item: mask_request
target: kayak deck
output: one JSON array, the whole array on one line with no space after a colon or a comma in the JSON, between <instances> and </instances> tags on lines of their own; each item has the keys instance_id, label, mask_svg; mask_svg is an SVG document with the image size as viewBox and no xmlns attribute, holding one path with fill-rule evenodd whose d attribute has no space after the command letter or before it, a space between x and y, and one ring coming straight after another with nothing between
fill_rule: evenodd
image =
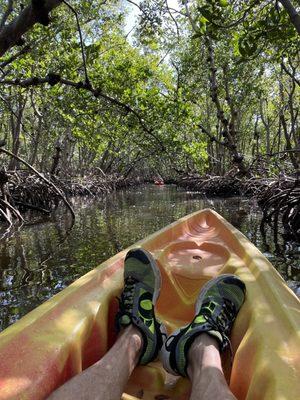
<instances>
[{"instance_id":1,"label":"kayak deck","mask_svg":"<svg viewBox=\"0 0 300 400\"><path fill-rule=\"evenodd\" d=\"M162 275L162 287L156 307L157 316L166 324L169 334L176 328L189 322L193 317L195 301L202 286L210 279L222 273L235 273L245 282L247 289L246 301L237 318L231 336L234 357L232 367L228 357L224 357L224 370L232 391L238 399L260 399L285 400L296 399L300 392L300 339L298 330L300 325L300 302L269 262L241 233L216 213L210 210L203 210L181 219L136 244L151 252L158 264ZM114 316L117 309L116 297L120 294L122 286L123 260L128 250L124 250L75 282L0 334L0 399L25 399L36 400L43 399L64 382L102 357L115 341ZM138 399L188 399L191 385L187 379L174 377L165 373L160 362L156 361L146 366L139 366L134 371L123 396L123 400Z\"/></svg>"}]
</instances>

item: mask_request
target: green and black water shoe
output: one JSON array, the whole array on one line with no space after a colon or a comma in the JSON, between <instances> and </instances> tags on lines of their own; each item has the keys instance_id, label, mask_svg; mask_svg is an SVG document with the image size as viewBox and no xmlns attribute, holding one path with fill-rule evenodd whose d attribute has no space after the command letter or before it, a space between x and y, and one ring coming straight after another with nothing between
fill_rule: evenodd
<instances>
[{"instance_id":1,"label":"green and black water shoe","mask_svg":"<svg viewBox=\"0 0 300 400\"><path fill-rule=\"evenodd\" d=\"M154 259L150 253L143 249L137 248L129 251L126 256L124 266L124 288L119 301L119 310L116 316L116 321L117 329L119 330L132 324L139 329L143 337L143 346L139 362L141 364L146 364L155 359L163 344L163 336L167 335L164 327L157 319L155 315L154 308L156 302L158 298L161 286L161 277L159 269Z\"/></svg>"},{"instance_id":2,"label":"green and black water shoe","mask_svg":"<svg viewBox=\"0 0 300 400\"><path fill-rule=\"evenodd\" d=\"M240 309L244 301L246 289L244 284L236 275L225 274L217 277L208 282L202 289L198 297L195 308L195 316L193 320L190 324L175 331L165 342L162 351L162 361L166 370L176 375L187 376L188 358L188 352L194 339L202 333L206 333L217 339L221 352L229 345L231 348L229 337L233 324Z\"/></svg>"}]
</instances>

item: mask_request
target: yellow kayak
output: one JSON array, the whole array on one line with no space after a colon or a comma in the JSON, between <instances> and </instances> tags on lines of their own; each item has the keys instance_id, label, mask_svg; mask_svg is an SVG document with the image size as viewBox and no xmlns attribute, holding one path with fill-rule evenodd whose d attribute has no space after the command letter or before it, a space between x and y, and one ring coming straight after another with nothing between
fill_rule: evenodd
<instances>
[{"instance_id":1,"label":"yellow kayak","mask_svg":"<svg viewBox=\"0 0 300 400\"><path fill-rule=\"evenodd\" d=\"M247 298L236 320L231 337L234 356L232 367L227 361L224 366L231 390L239 400L297 400L300 393L300 302L266 258L241 233L215 212L207 209L194 213L183 218L132 246L142 247L151 252L158 263L162 276L162 289L157 305L157 315L167 326L169 332L193 319L194 304L200 289L207 281L221 273L232 273L238 275L247 285ZM122 283L123 261L128 249L119 253L82 277L58 294L31 312L0 334L0 399L40 400L45 398L60 385L102 357L112 345L115 339L114 318L117 308L116 296L120 294ZM186 378L174 378L164 372L158 360L146 366L136 368L123 395L123 400L142 398L146 400L161 399L187 400L191 386Z\"/></svg>"}]
</instances>

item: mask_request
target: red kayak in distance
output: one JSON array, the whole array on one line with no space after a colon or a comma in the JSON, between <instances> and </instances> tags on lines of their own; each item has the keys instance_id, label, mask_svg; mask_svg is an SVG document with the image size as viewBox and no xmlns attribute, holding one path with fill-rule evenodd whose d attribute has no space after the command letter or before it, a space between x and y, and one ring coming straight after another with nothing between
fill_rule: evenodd
<instances>
[{"instance_id":1,"label":"red kayak in distance","mask_svg":"<svg viewBox=\"0 0 300 400\"><path fill-rule=\"evenodd\" d=\"M158 180L154 181L154 184L159 186L163 186L164 184L164 182L162 181L156 181Z\"/></svg>"}]
</instances>

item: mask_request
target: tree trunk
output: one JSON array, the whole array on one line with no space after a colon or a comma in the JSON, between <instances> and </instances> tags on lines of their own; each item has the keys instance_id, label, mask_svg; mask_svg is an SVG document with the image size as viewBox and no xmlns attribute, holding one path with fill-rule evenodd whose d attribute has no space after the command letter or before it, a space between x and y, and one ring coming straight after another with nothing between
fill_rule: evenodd
<instances>
[{"instance_id":1,"label":"tree trunk","mask_svg":"<svg viewBox=\"0 0 300 400\"><path fill-rule=\"evenodd\" d=\"M270 135L271 137L270 130L270 124L269 119L267 115L266 116L264 115L263 104L263 99L260 99L260 113L261 119L265 128L266 136L266 153L269 154L270 154L271 151L270 146Z\"/></svg>"},{"instance_id":2,"label":"tree trunk","mask_svg":"<svg viewBox=\"0 0 300 400\"><path fill-rule=\"evenodd\" d=\"M279 81L279 90L281 102L281 107L279 113L279 117L283 131L286 143L286 150L288 150L288 154L291 162L293 166L298 173L299 169L299 165L296 157L292 150L293 150L293 148L291 140L291 135L288 131L288 127L286 121L286 119L284 113L284 96L283 85L281 81Z\"/></svg>"},{"instance_id":3,"label":"tree trunk","mask_svg":"<svg viewBox=\"0 0 300 400\"><path fill-rule=\"evenodd\" d=\"M300 16L292 4L289 0L279 0L289 15L290 19L292 23L296 29L299 35L300 35Z\"/></svg>"},{"instance_id":4,"label":"tree trunk","mask_svg":"<svg viewBox=\"0 0 300 400\"><path fill-rule=\"evenodd\" d=\"M221 124L222 128L222 134L225 139L223 143L228 149L232 157L232 162L237 166L239 171L241 175L245 175L248 173L248 169L245 164L243 155L238 152L237 147L237 140L235 126L235 120L238 112L234 109L228 86L227 78L226 76L225 82L226 100L230 108L230 120L227 119L219 98L219 94L217 78L217 69L215 65L215 59L213 45L212 41L210 37L208 37L206 43L209 55L208 56L208 61L210 65L211 98L216 107L217 111L217 117ZM227 69L225 69L225 76L227 73Z\"/></svg>"},{"instance_id":5,"label":"tree trunk","mask_svg":"<svg viewBox=\"0 0 300 400\"><path fill-rule=\"evenodd\" d=\"M18 156L19 151L20 147L20 137L22 125L22 119L25 106L27 99L26 97L23 102L22 99L21 95L18 96L17 105L18 109L17 110L13 115L11 112L11 125L12 147L12 153L17 156ZM9 170L13 170L17 169L18 165L19 164L17 159L13 158L11 158L8 168Z\"/></svg>"},{"instance_id":6,"label":"tree trunk","mask_svg":"<svg viewBox=\"0 0 300 400\"><path fill-rule=\"evenodd\" d=\"M59 162L61 158L61 154L62 150L61 145L58 140L55 147L55 153L53 157L53 160L50 172L51 175L56 175L58 171L58 168Z\"/></svg>"}]
</instances>

